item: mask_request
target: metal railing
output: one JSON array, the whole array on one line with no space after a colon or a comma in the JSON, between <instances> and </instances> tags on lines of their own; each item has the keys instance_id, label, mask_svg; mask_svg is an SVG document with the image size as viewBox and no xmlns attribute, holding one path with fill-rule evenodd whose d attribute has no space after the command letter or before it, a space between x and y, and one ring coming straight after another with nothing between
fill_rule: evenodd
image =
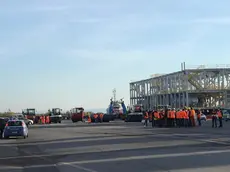
<instances>
[{"instance_id":1,"label":"metal railing","mask_svg":"<svg viewBox=\"0 0 230 172\"><path fill-rule=\"evenodd\" d=\"M229 68L230 70L230 64L216 64L214 65L210 64L208 65L186 65L186 69L214 69L223 68L228 69Z\"/></svg>"}]
</instances>

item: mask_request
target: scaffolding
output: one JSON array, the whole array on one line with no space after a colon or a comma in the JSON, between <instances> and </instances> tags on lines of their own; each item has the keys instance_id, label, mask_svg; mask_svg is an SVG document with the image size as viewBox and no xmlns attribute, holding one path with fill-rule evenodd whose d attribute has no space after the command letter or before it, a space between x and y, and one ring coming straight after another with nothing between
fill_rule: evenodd
<instances>
[{"instance_id":1,"label":"scaffolding","mask_svg":"<svg viewBox=\"0 0 230 172\"><path fill-rule=\"evenodd\" d=\"M212 108L217 107L230 108L230 65L217 65L214 67L209 67L202 65L198 67L194 68L185 68L185 63L181 63L181 71L176 72L159 76L159 75L145 80L137 81L130 83L130 105L141 104L146 109L151 109L155 106L168 105L174 108L181 108L187 106L191 106L199 108Z\"/></svg>"}]
</instances>

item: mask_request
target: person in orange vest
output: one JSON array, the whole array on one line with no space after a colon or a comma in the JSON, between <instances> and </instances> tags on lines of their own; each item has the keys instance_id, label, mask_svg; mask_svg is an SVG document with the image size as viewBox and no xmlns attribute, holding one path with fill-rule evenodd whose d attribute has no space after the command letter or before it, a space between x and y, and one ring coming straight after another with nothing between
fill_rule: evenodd
<instances>
[{"instance_id":1,"label":"person in orange vest","mask_svg":"<svg viewBox=\"0 0 230 172\"><path fill-rule=\"evenodd\" d=\"M185 109L183 109L180 111L180 115L181 127L184 127L185 125Z\"/></svg>"},{"instance_id":2,"label":"person in orange vest","mask_svg":"<svg viewBox=\"0 0 230 172\"><path fill-rule=\"evenodd\" d=\"M144 127L147 127L148 125L149 116L147 110L144 115Z\"/></svg>"},{"instance_id":3,"label":"person in orange vest","mask_svg":"<svg viewBox=\"0 0 230 172\"><path fill-rule=\"evenodd\" d=\"M45 124L45 116L42 116L42 124Z\"/></svg>"},{"instance_id":4,"label":"person in orange vest","mask_svg":"<svg viewBox=\"0 0 230 172\"><path fill-rule=\"evenodd\" d=\"M195 127L196 123L195 125L195 111L192 107L191 110L190 114L191 116L191 121L192 127Z\"/></svg>"},{"instance_id":5,"label":"person in orange vest","mask_svg":"<svg viewBox=\"0 0 230 172\"><path fill-rule=\"evenodd\" d=\"M158 124L158 122L160 118L159 112L156 110L153 112L152 126L152 127L156 127Z\"/></svg>"},{"instance_id":6,"label":"person in orange vest","mask_svg":"<svg viewBox=\"0 0 230 172\"><path fill-rule=\"evenodd\" d=\"M184 120L184 127L186 127L186 129L189 125L189 111L187 111L184 109L183 108L182 112Z\"/></svg>"},{"instance_id":7,"label":"person in orange vest","mask_svg":"<svg viewBox=\"0 0 230 172\"><path fill-rule=\"evenodd\" d=\"M103 116L104 116L101 112L100 117L100 121L102 124L103 120Z\"/></svg>"},{"instance_id":8,"label":"person in orange vest","mask_svg":"<svg viewBox=\"0 0 230 172\"><path fill-rule=\"evenodd\" d=\"M94 117L95 123L99 122L98 121L98 114L96 113L95 112Z\"/></svg>"},{"instance_id":9,"label":"person in orange vest","mask_svg":"<svg viewBox=\"0 0 230 172\"><path fill-rule=\"evenodd\" d=\"M92 121L90 115L88 117L88 123L91 123Z\"/></svg>"},{"instance_id":10,"label":"person in orange vest","mask_svg":"<svg viewBox=\"0 0 230 172\"><path fill-rule=\"evenodd\" d=\"M166 111L167 115L166 113L167 117L167 127L171 127L171 109L170 108Z\"/></svg>"},{"instance_id":11,"label":"person in orange vest","mask_svg":"<svg viewBox=\"0 0 230 172\"><path fill-rule=\"evenodd\" d=\"M45 116L45 123L48 124L48 116Z\"/></svg>"},{"instance_id":12,"label":"person in orange vest","mask_svg":"<svg viewBox=\"0 0 230 172\"><path fill-rule=\"evenodd\" d=\"M152 122L153 120L153 111L149 110L148 112L149 116L149 122Z\"/></svg>"},{"instance_id":13,"label":"person in orange vest","mask_svg":"<svg viewBox=\"0 0 230 172\"><path fill-rule=\"evenodd\" d=\"M175 127L175 123L176 113L175 108L171 110L171 127Z\"/></svg>"},{"instance_id":14,"label":"person in orange vest","mask_svg":"<svg viewBox=\"0 0 230 172\"><path fill-rule=\"evenodd\" d=\"M199 109L197 112L197 118L198 126L201 126L201 111Z\"/></svg>"},{"instance_id":15,"label":"person in orange vest","mask_svg":"<svg viewBox=\"0 0 230 172\"><path fill-rule=\"evenodd\" d=\"M184 116L182 108L179 113L179 114L180 127L183 127L184 125Z\"/></svg>"},{"instance_id":16,"label":"person in orange vest","mask_svg":"<svg viewBox=\"0 0 230 172\"><path fill-rule=\"evenodd\" d=\"M176 123L176 127L180 127L180 126L179 123L180 125L179 121L180 113L179 115L180 110L178 109L177 109L175 117Z\"/></svg>"},{"instance_id":17,"label":"person in orange vest","mask_svg":"<svg viewBox=\"0 0 230 172\"><path fill-rule=\"evenodd\" d=\"M222 121L223 117L222 113L220 109L218 109L217 114L219 122L219 128L222 128L223 126L223 122Z\"/></svg>"},{"instance_id":18,"label":"person in orange vest","mask_svg":"<svg viewBox=\"0 0 230 172\"><path fill-rule=\"evenodd\" d=\"M163 127L165 124L165 111L164 110L160 110L160 114L159 127Z\"/></svg>"}]
</instances>

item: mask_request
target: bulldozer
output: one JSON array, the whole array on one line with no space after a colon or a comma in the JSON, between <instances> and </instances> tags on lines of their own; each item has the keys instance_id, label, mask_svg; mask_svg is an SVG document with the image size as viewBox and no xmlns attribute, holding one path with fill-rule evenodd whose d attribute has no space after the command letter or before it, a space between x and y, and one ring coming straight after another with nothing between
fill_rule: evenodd
<instances>
[{"instance_id":1,"label":"bulldozer","mask_svg":"<svg viewBox=\"0 0 230 172\"><path fill-rule=\"evenodd\" d=\"M58 108L52 108L51 112L49 109L48 112L48 113L50 117L50 123L61 123L62 121L62 114L61 113L62 109Z\"/></svg>"},{"instance_id":2,"label":"bulldozer","mask_svg":"<svg viewBox=\"0 0 230 172\"><path fill-rule=\"evenodd\" d=\"M35 119L36 114L36 110L33 108L30 108L22 110L23 117L24 115L25 117L26 118L34 121Z\"/></svg>"},{"instance_id":3,"label":"bulldozer","mask_svg":"<svg viewBox=\"0 0 230 172\"><path fill-rule=\"evenodd\" d=\"M76 108L72 108L70 112L71 112L71 119L73 123L80 121L83 121L83 117L85 113L84 112L84 108L82 107L74 107Z\"/></svg>"}]
</instances>

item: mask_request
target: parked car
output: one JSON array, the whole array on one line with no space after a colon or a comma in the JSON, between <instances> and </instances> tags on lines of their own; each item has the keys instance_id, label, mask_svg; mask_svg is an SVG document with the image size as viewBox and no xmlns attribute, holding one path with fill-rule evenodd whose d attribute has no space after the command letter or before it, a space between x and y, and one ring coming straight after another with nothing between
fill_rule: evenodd
<instances>
[{"instance_id":1,"label":"parked car","mask_svg":"<svg viewBox=\"0 0 230 172\"><path fill-rule=\"evenodd\" d=\"M30 119L26 118L25 117L25 116L21 114L18 114L16 115L14 121L16 119L20 120L24 120L24 121L27 126L35 124L34 123L34 121Z\"/></svg>"},{"instance_id":2,"label":"parked car","mask_svg":"<svg viewBox=\"0 0 230 172\"><path fill-rule=\"evenodd\" d=\"M15 137L16 135L16 137L20 136L24 137L25 140L28 136L28 128L24 121L25 120L10 120L6 123L3 133L3 137L6 139L10 137Z\"/></svg>"}]
</instances>

